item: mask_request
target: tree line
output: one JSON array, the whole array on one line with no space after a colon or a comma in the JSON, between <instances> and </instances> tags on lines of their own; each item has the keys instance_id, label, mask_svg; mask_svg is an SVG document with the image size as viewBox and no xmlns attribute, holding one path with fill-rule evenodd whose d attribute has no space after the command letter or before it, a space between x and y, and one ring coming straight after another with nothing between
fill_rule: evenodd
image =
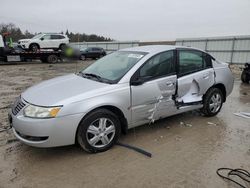
<instances>
[{"instance_id":1,"label":"tree line","mask_svg":"<svg viewBox=\"0 0 250 188\"><path fill-rule=\"evenodd\" d=\"M1 23L0 26L0 34L6 33L6 32L10 33L10 35L13 41L16 42L21 39L30 38L31 38L37 34L40 34L38 33L33 33L26 30L23 32L19 27L12 23ZM102 36L101 36L94 34L90 34L90 35L83 33L77 33L69 32L68 30L64 33L63 31L59 33L66 34L69 38L71 43L72 42L87 42L104 41L112 41L113 39Z\"/></svg>"}]
</instances>

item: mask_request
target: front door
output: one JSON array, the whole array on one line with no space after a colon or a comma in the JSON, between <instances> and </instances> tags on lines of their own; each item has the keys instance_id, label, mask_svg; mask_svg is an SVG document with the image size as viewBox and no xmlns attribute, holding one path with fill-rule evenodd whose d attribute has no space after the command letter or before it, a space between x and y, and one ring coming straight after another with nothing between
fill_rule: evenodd
<instances>
[{"instance_id":1,"label":"front door","mask_svg":"<svg viewBox=\"0 0 250 188\"><path fill-rule=\"evenodd\" d=\"M174 114L176 110L175 102L173 98L176 92L176 87L177 77L175 71L175 64L174 51L167 51L154 56L144 63L144 64L135 74L132 78L131 83L131 99L132 107L131 105L132 119L132 126L153 122L158 119L164 117Z\"/></svg>"},{"instance_id":2,"label":"front door","mask_svg":"<svg viewBox=\"0 0 250 188\"><path fill-rule=\"evenodd\" d=\"M212 67L211 58L209 55L203 52L197 50L193 50L182 49L178 50L178 84L177 101L183 103L189 103L198 102L202 101L202 97L211 86L214 85L215 80L214 79L214 71Z\"/></svg>"},{"instance_id":3,"label":"front door","mask_svg":"<svg viewBox=\"0 0 250 188\"><path fill-rule=\"evenodd\" d=\"M51 42L51 35L45 34L47 35L44 35L43 38L42 36L40 40L42 40L39 42L40 48L51 48L52 43Z\"/></svg>"}]
</instances>

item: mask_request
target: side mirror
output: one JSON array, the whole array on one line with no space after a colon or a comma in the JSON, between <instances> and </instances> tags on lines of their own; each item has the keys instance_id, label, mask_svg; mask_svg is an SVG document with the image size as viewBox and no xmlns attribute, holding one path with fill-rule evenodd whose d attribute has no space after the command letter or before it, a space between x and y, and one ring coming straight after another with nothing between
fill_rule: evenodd
<instances>
[{"instance_id":1,"label":"side mirror","mask_svg":"<svg viewBox=\"0 0 250 188\"><path fill-rule=\"evenodd\" d=\"M144 83L144 79L138 78L140 79L135 80L131 80L131 83L130 84L134 86L142 85Z\"/></svg>"},{"instance_id":2,"label":"side mirror","mask_svg":"<svg viewBox=\"0 0 250 188\"><path fill-rule=\"evenodd\" d=\"M43 37L39 39L42 41L45 39Z\"/></svg>"},{"instance_id":3,"label":"side mirror","mask_svg":"<svg viewBox=\"0 0 250 188\"><path fill-rule=\"evenodd\" d=\"M131 78L133 79L130 81L130 84L135 86L140 85L141 85L145 82L151 79L153 77L151 76L143 76L145 77L141 77L136 79Z\"/></svg>"}]
</instances>

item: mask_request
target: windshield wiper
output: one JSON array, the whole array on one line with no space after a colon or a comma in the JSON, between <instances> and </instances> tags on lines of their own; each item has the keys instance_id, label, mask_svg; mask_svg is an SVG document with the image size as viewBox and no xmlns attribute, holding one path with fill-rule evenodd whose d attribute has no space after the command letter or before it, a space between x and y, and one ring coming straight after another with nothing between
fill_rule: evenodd
<instances>
[{"instance_id":1,"label":"windshield wiper","mask_svg":"<svg viewBox=\"0 0 250 188\"><path fill-rule=\"evenodd\" d=\"M80 76L91 79L92 78L96 78L98 81L111 84L112 82L109 80L101 77L101 76L91 73L86 73L80 72L78 73L82 75Z\"/></svg>"},{"instance_id":2,"label":"windshield wiper","mask_svg":"<svg viewBox=\"0 0 250 188\"><path fill-rule=\"evenodd\" d=\"M84 76L93 77L98 79L99 80L103 79L102 78L101 76L91 73L80 73Z\"/></svg>"}]
</instances>

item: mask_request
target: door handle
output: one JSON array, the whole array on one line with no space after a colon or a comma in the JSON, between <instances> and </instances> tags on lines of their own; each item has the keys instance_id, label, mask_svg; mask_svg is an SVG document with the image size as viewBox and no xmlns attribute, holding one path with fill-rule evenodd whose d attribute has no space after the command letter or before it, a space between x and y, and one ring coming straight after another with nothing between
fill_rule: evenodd
<instances>
[{"instance_id":1,"label":"door handle","mask_svg":"<svg viewBox=\"0 0 250 188\"><path fill-rule=\"evenodd\" d=\"M168 82L167 81L166 86L170 87L174 85L174 83L172 82Z\"/></svg>"},{"instance_id":2,"label":"door handle","mask_svg":"<svg viewBox=\"0 0 250 188\"><path fill-rule=\"evenodd\" d=\"M209 77L209 73L205 74L203 76L204 79L208 79Z\"/></svg>"}]
</instances>

